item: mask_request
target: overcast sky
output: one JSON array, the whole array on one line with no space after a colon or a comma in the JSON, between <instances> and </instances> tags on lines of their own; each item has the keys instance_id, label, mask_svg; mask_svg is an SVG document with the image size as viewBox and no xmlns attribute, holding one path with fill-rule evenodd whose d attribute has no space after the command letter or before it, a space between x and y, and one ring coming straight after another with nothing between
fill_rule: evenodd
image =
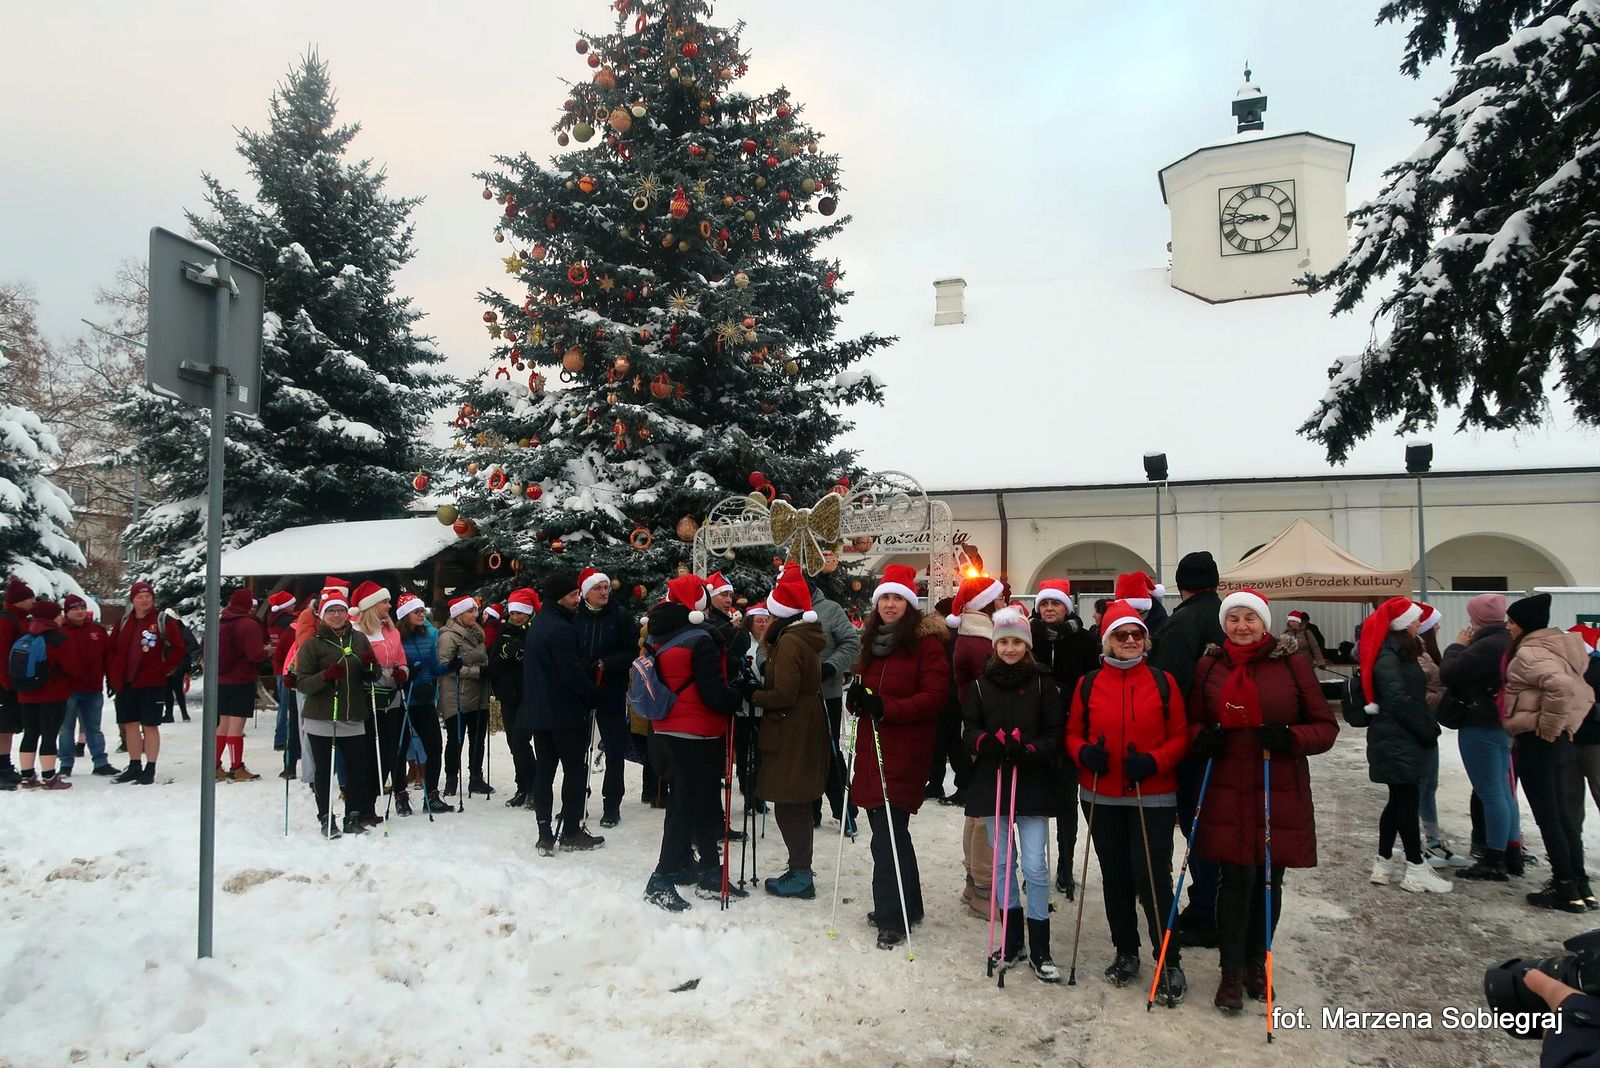
<instances>
[{"instance_id":1,"label":"overcast sky","mask_svg":"<svg viewBox=\"0 0 1600 1068\"><path fill-rule=\"evenodd\" d=\"M844 162L843 206L857 221L830 249L844 260L859 309L870 308L876 281L961 274L976 283L1163 265L1169 224L1155 177L1160 167L1233 130L1229 106L1247 58L1269 99L1268 129L1309 129L1356 144L1350 206L1378 191L1382 169L1421 140L1408 120L1444 87L1449 72L1436 66L1415 82L1397 73L1403 30L1371 24L1378 0L1260 3L1190 0L1103 2L816 0L803 5L722 0L715 22L748 21L743 41L753 55L743 87L755 93L786 83ZM253 194L236 151L235 127L264 128L268 95L309 45L329 61L344 120L363 125L353 149L387 168L392 193L426 197L416 214L418 257L399 278L459 374L479 368L487 353L475 292L505 279L491 233L496 213L470 175L498 152L553 153L549 127L563 100L562 81L590 73L572 47L579 28L609 29L611 7L602 0L527 0L512 5L458 2L203 4L184 0L154 4L80 0L15 6L6 19L11 47L0 71L6 162L0 173L0 277L34 284L47 331L59 338L74 332L121 259L143 257L150 225L182 229L184 208L202 208L202 170Z\"/></svg>"}]
</instances>

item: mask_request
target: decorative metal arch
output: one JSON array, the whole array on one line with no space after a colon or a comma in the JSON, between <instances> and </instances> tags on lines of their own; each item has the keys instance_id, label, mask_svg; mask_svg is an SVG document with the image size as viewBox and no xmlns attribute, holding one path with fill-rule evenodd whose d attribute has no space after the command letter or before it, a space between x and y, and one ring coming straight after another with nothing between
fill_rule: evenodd
<instances>
[{"instance_id":1,"label":"decorative metal arch","mask_svg":"<svg viewBox=\"0 0 1600 1068\"><path fill-rule=\"evenodd\" d=\"M840 529L841 542L861 553L926 556L930 606L945 597L954 596L967 562L964 552L955 544L953 520L947 503L929 498L917 480L900 471L871 472L859 478L842 501ZM712 508L694 538L693 567L696 574L705 574L712 554L774 544L768 507L760 494L725 498Z\"/></svg>"}]
</instances>

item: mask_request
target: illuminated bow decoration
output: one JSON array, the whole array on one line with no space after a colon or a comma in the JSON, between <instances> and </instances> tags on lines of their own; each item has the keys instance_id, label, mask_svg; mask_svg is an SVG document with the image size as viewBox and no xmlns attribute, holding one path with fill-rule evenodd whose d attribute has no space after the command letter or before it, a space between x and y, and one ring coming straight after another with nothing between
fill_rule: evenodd
<instances>
[{"instance_id":1,"label":"illuminated bow decoration","mask_svg":"<svg viewBox=\"0 0 1600 1068\"><path fill-rule=\"evenodd\" d=\"M770 507L770 523L773 545L786 550L788 560L797 562L807 574L821 573L825 565L824 551L840 541L841 511L842 501L838 495L830 493L811 508L796 509L782 500L775 500Z\"/></svg>"}]
</instances>

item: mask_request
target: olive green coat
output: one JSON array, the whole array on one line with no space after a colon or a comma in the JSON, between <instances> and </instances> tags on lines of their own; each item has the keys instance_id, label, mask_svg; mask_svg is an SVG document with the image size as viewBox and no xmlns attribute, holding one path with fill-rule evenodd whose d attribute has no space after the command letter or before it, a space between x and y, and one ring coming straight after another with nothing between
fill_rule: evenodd
<instances>
[{"instance_id":1,"label":"olive green coat","mask_svg":"<svg viewBox=\"0 0 1600 1068\"><path fill-rule=\"evenodd\" d=\"M365 721L371 718L371 701L365 681L367 660L374 655L366 637L350 623L338 634L321 623L314 635L300 644L295 657L296 690L303 695L300 712L305 719L347 722ZM326 669L342 661L345 668L345 676L332 682L325 680L323 674Z\"/></svg>"},{"instance_id":2,"label":"olive green coat","mask_svg":"<svg viewBox=\"0 0 1600 1068\"><path fill-rule=\"evenodd\" d=\"M827 640L820 624L800 622L785 627L776 646L767 648L763 688L754 694L753 703L764 711L759 731L760 767L756 792L761 798L774 803L808 803L822 795L827 779L831 744L821 692L821 655Z\"/></svg>"}]
</instances>

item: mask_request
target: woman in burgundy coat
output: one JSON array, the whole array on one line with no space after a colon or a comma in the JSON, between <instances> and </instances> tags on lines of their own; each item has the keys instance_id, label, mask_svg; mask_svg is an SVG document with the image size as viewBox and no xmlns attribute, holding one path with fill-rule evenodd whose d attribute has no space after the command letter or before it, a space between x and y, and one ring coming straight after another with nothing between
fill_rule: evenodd
<instances>
[{"instance_id":1,"label":"woman in burgundy coat","mask_svg":"<svg viewBox=\"0 0 1600 1068\"><path fill-rule=\"evenodd\" d=\"M918 866L909 831L909 818L921 807L940 714L948 696L948 667L943 620L923 617L919 608L913 568L890 564L873 595L874 608L863 629L857 682L850 690L850 709L858 716L856 756L851 788L856 804L866 810L871 831L873 909L866 919L878 929L878 947L889 950L905 940L906 919L918 924L924 913ZM888 805L886 810L873 731L882 741L883 781L887 783ZM901 884L896 885L895 852L899 858ZM904 886L905 906L903 914L898 885ZM889 837L891 824L895 838L892 848Z\"/></svg>"},{"instance_id":2,"label":"woman in burgundy coat","mask_svg":"<svg viewBox=\"0 0 1600 1068\"><path fill-rule=\"evenodd\" d=\"M1210 760L1210 777L1192 847L1200 857L1221 863L1221 878L1217 906L1221 976L1214 1003L1221 1011L1241 1012L1245 990L1256 1001L1267 999L1264 956L1266 946L1263 761L1270 754L1271 773L1272 925L1275 930L1281 912L1283 869L1317 866L1315 821L1307 756L1330 750L1339 729L1307 657L1294 655L1296 644L1272 636L1270 611L1264 596L1247 588L1224 598L1219 616L1227 639L1222 648L1210 647L1197 665L1187 706L1192 736L1191 753Z\"/></svg>"}]
</instances>

